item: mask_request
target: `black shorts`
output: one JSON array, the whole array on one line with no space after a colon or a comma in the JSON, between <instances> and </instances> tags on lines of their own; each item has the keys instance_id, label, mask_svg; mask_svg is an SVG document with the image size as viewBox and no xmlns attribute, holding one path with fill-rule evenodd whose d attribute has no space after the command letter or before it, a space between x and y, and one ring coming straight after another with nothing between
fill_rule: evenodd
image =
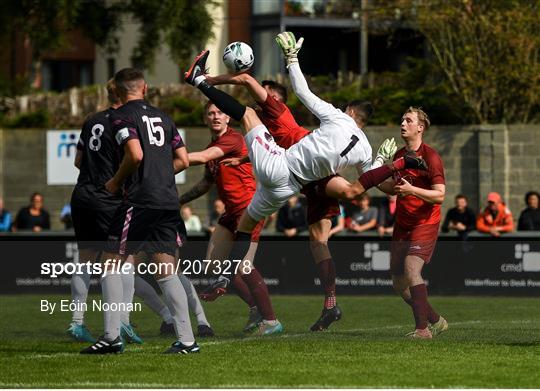
<instances>
[{"instance_id":1,"label":"black shorts","mask_svg":"<svg viewBox=\"0 0 540 391\"><path fill-rule=\"evenodd\" d=\"M124 255L137 253L142 250L150 254L155 253L166 253L174 256L178 243L179 236L177 230L181 220L179 210L164 210L141 208L122 204L116 211L109 230L107 249L108 252Z\"/></svg>"},{"instance_id":2,"label":"black shorts","mask_svg":"<svg viewBox=\"0 0 540 391\"><path fill-rule=\"evenodd\" d=\"M75 233L75 235L79 249L89 249L102 250L107 240L109 230L116 208L96 210L78 207L72 207L71 211Z\"/></svg>"}]
</instances>

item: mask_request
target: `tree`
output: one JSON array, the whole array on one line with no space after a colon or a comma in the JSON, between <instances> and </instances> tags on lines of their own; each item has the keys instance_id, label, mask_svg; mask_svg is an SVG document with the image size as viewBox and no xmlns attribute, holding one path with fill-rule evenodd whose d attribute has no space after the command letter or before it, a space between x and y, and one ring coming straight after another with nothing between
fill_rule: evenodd
<instances>
[{"instance_id":1,"label":"tree","mask_svg":"<svg viewBox=\"0 0 540 391\"><path fill-rule=\"evenodd\" d=\"M540 0L465 0L459 1L393 0L385 3L386 16L393 15L410 24L425 36L432 52L452 89L474 113L478 123L510 122L527 123L538 119L540 96Z\"/></svg>"},{"instance_id":2,"label":"tree","mask_svg":"<svg viewBox=\"0 0 540 391\"><path fill-rule=\"evenodd\" d=\"M185 66L196 51L201 49L212 35L213 20L208 9L216 4L212 1L196 0L119 0L115 1L99 0L21 0L17 2L8 0L0 0L2 11L0 15L0 42L14 42L14 35L21 32L31 43L34 68L39 68L41 55L46 52L61 48L66 42L67 33L71 30L78 29L97 44L103 47L112 55L117 51L119 42L118 35L123 20L130 17L142 23L137 44L132 54L132 60L142 68L151 69L154 63L157 51L164 41L168 45L171 59L180 65Z\"/></svg>"}]
</instances>

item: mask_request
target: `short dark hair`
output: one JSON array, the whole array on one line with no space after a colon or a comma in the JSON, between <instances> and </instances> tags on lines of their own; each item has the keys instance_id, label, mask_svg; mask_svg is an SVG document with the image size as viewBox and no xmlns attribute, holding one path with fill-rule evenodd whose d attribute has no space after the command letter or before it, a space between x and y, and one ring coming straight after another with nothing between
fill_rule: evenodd
<instances>
[{"instance_id":1,"label":"short dark hair","mask_svg":"<svg viewBox=\"0 0 540 391\"><path fill-rule=\"evenodd\" d=\"M373 113L374 109L371 103L367 101L355 100L348 102L346 108L354 110L354 115L353 119L357 122L364 124L362 125L367 125L369 119Z\"/></svg>"},{"instance_id":2,"label":"short dark hair","mask_svg":"<svg viewBox=\"0 0 540 391\"><path fill-rule=\"evenodd\" d=\"M116 88L116 90L119 96L126 96L130 92L135 92L137 87L138 81L144 81L144 76L142 71L138 69L132 68L123 68L116 73L114 77L114 81Z\"/></svg>"},{"instance_id":3,"label":"short dark hair","mask_svg":"<svg viewBox=\"0 0 540 391\"><path fill-rule=\"evenodd\" d=\"M455 196L455 200L460 199L465 199L467 202L468 200L467 196L463 195L465 194L458 194Z\"/></svg>"},{"instance_id":4,"label":"short dark hair","mask_svg":"<svg viewBox=\"0 0 540 391\"><path fill-rule=\"evenodd\" d=\"M30 201L32 202L36 196L39 196L43 198L43 195L39 192L36 192L32 193L30 197Z\"/></svg>"},{"instance_id":5,"label":"short dark hair","mask_svg":"<svg viewBox=\"0 0 540 391\"><path fill-rule=\"evenodd\" d=\"M287 102L288 97L288 93L287 88L283 85L275 81L271 80L263 80L260 84L264 87L268 86L271 89L278 93L282 98L284 103Z\"/></svg>"},{"instance_id":6,"label":"short dark hair","mask_svg":"<svg viewBox=\"0 0 540 391\"><path fill-rule=\"evenodd\" d=\"M539 193L536 191L530 191L525 194L525 203L527 203L530 196L536 196L540 201L540 193Z\"/></svg>"}]
</instances>

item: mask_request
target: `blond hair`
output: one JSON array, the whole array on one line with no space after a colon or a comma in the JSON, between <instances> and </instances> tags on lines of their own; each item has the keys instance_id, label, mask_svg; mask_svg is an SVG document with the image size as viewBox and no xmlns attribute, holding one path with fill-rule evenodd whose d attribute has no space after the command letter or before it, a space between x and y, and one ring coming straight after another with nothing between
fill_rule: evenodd
<instances>
[{"instance_id":1,"label":"blond hair","mask_svg":"<svg viewBox=\"0 0 540 391\"><path fill-rule=\"evenodd\" d=\"M110 104L116 104L120 102L120 100L116 90L116 86L114 80L114 78L110 78L112 79L109 79L106 85L107 92L108 96L107 97Z\"/></svg>"},{"instance_id":2,"label":"blond hair","mask_svg":"<svg viewBox=\"0 0 540 391\"><path fill-rule=\"evenodd\" d=\"M415 113L417 114L418 122L424 125L424 129L427 130L430 126L430 120L428 114L421 109L420 107L415 107L411 106L406 110L405 114L410 113Z\"/></svg>"}]
</instances>

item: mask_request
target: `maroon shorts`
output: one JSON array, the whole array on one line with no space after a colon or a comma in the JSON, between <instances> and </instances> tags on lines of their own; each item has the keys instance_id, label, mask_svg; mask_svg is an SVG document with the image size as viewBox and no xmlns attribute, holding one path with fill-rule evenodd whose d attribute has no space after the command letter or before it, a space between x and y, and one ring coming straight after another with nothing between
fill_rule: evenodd
<instances>
[{"instance_id":1,"label":"maroon shorts","mask_svg":"<svg viewBox=\"0 0 540 391\"><path fill-rule=\"evenodd\" d=\"M217 223L226 228L233 233L235 233L237 229L239 221L243 213L244 209L238 211L234 211L230 213L227 210L219 219ZM251 241L255 242L259 241L260 234L264 226L264 219L257 224L252 232Z\"/></svg>"},{"instance_id":2,"label":"maroon shorts","mask_svg":"<svg viewBox=\"0 0 540 391\"><path fill-rule=\"evenodd\" d=\"M309 183L302 188L301 193L305 195L307 200L307 218L309 226L323 219L329 219L340 214L340 208L338 200L327 195L325 190L328 182L337 175L333 175L317 181Z\"/></svg>"},{"instance_id":3,"label":"maroon shorts","mask_svg":"<svg viewBox=\"0 0 540 391\"><path fill-rule=\"evenodd\" d=\"M406 256L413 255L422 259L426 264L430 262L431 257L434 251L438 236L439 224L419 225L409 230L396 223L394 227L391 246L391 254L390 269L392 275L402 275L404 272L404 264Z\"/></svg>"}]
</instances>

